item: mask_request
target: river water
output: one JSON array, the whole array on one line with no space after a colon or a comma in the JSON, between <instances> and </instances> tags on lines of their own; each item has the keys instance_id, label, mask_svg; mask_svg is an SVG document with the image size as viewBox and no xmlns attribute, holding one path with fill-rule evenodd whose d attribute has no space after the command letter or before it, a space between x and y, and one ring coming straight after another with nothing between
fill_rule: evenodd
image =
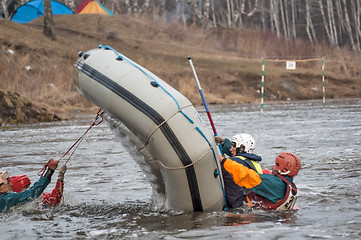
<instances>
[{"instance_id":1,"label":"river water","mask_svg":"<svg viewBox=\"0 0 361 240\"><path fill-rule=\"evenodd\" d=\"M263 157L263 168L270 168L279 152L286 151L297 154L302 162L302 168L295 180L299 190L299 197L296 203L300 210L291 212L251 211L239 209L228 211L193 213L187 214L169 211L157 211L152 206L152 188L146 177L105 122L92 128L85 137L68 163L68 170L65 176L64 200L60 206L53 208L44 208L37 201L16 207L0 214L1 239L192 239L351 239L361 239L361 109L361 99L348 99L326 101L326 112L323 111L321 101L303 101L280 103L266 103L262 115L258 104L209 106L219 135L229 137L240 132L246 132L252 135L257 143L255 152ZM50 157L58 160L87 129L96 116L78 114L70 120L54 123L45 123L0 129L0 169L6 169L11 175L27 174L34 183L38 178L37 173ZM204 122L208 122L204 109L198 108ZM45 192L50 192L55 184L55 176Z\"/></svg>"}]
</instances>

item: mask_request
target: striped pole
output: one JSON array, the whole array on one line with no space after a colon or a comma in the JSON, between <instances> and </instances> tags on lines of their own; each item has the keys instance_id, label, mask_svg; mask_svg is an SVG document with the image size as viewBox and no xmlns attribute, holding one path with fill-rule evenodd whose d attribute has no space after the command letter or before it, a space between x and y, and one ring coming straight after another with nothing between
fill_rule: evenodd
<instances>
[{"instance_id":1,"label":"striped pole","mask_svg":"<svg viewBox=\"0 0 361 240\"><path fill-rule=\"evenodd\" d=\"M195 80L201 96L201 98L203 102L209 120L213 131L214 132L214 136L218 136L218 134L212 119L208 106L207 102L203 93L202 88L201 86L197 75L191 58L189 55L187 58L190 64L192 71L194 75ZM220 145L219 147L221 154L222 156L223 154L222 148Z\"/></svg>"},{"instance_id":2,"label":"striped pole","mask_svg":"<svg viewBox=\"0 0 361 240\"><path fill-rule=\"evenodd\" d=\"M262 59L262 70L261 85L261 114L263 114L263 110L264 94L264 76L265 62L263 57Z\"/></svg>"},{"instance_id":3,"label":"striped pole","mask_svg":"<svg viewBox=\"0 0 361 240\"><path fill-rule=\"evenodd\" d=\"M324 61L324 56L322 59L322 75L323 91L323 110L325 113L325 88L324 73L325 66Z\"/></svg>"},{"instance_id":4,"label":"striped pole","mask_svg":"<svg viewBox=\"0 0 361 240\"><path fill-rule=\"evenodd\" d=\"M214 136L218 136L218 134L217 132L210 113L206 100L204 95L197 75L191 58L189 55L187 58L191 67L197 86L199 90L200 95L204 105L209 120L213 131L214 132ZM225 205L224 211L228 209L226 196L224 188L224 184L223 179L222 172L221 168L218 166L218 162L216 158L216 164L219 176L220 176L220 180L224 197ZM219 149L222 156L224 159L224 155L223 153L221 144L219 144Z\"/></svg>"}]
</instances>

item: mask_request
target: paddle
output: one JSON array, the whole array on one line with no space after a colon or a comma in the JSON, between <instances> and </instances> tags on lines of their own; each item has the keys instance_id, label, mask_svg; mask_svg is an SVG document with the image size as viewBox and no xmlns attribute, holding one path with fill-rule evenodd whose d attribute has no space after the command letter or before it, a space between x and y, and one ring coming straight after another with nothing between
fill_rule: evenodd
<instances>
[{"instance_id":1,"label":"paddle","mask_svg":"<svg viewBox=\"0 0 361 240\"><path fill-rule=\"evenodd\" d=\"M199 90L200 95L207 113L208 118L210 122L212 129L214 133L214 137L218 135L214 124L208 107L206 100L201 87L199 80L194 67L193 64L192 60L190 56L187 57L193 72L195 80ZM216 163L218 170L217 174L219 174L221 182L223 192L225 201L225 206L224 210L228 210L226 197L224 189L222 176L220 171L222 170L218 167L218 163ZM224 158L223 153L221 145L219 145L220 153Z\"/></svg>"},{"instance_id":2,"label":"paddle","mask_svg":"<svg viewBox=\"0 0 361 240\"><path fill-rule=\"evenodd\" d=\"M199 90L200 95L207 113L208 118L210 122L212 129L214 133L214 136L216 136L218 135L214 124L209 110L208 105L207 103L201 87L199 80L194 67L192 60L190 56L187 57L187 58L189 62L192 69L197 86ZM222 147L219 144L219 147L222 157L223 155Z\"/></svg>"}]
</instances>

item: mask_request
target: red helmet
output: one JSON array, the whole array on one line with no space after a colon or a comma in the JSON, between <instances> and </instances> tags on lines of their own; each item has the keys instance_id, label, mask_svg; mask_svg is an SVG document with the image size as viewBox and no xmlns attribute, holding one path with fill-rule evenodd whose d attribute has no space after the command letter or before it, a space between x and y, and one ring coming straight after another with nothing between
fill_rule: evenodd
<instances>
[{"instance_id":1,"label":"red helmet","mask_svg":"<svg viewBox=\"0 0 361 240\"><path fill-rule=\"evenodd\" d=\"M272 168L272 170L282 175L287 175L292 177L297 175L299 171L301 166L301 162L299 158L295 155L290 153L284 152L282 152L276 157L275 164Z\"/></svg>"},{"instance_id":2,"label":"red helmet","mask_svg":"<svg viewBox=\"0 0 361 240\"><path fill-rule=\"evenodd\" d=\"M20 192L22 188L23 188L31 184L31 182L29 178L25 175L18 175L10 177L10 180L13 185L13 192Z\"/></svg>"}]
</instances>

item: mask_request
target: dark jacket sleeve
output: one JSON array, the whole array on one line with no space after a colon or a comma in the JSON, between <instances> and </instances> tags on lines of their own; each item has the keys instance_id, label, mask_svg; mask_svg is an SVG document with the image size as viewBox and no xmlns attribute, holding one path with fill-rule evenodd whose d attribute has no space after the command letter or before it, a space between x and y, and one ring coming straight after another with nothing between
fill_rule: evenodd
<instances>
[{"instance_id":1,"label":"dark jacket sleeve","mask_svg":"<svg viewBox=\"0 0 361 240\"><path fill-rule=\"evenodd\" d=\"M4 211L8 209L21 203L32 201L40 195L48 185L50 182L50 178L49 178L45 176L39 179L32 187L22 192L18 193L12 193L14 192L2 194L0 196L0 212Z\"/></svg>"},{"instance_id":2,"label":"dark jacket sleeve","mask_svg":"<svg viewBox=\"0 0 361 240\"><path fill-rule=\"evenodd\" d=\"M227 155L230 156L232 156L231 152L230 151L230 150L232 146L232 142L227 138L226 137L224 142L222 146L221 144L222 150L222 152Z\"/></svg>"}]
</instances>

